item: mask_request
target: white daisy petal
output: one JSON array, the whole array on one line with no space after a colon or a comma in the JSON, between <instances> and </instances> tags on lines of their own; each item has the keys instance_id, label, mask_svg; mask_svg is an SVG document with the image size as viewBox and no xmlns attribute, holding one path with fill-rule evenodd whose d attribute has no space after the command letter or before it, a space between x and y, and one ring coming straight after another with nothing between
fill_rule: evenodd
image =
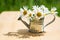
<instances>
[{"instance_id":1,"label":"white daisy petal","mask_svg":"<svg viewBox=\"0 0 60 40\"><path fill-rule=\"evenodd\" d=\"M23 6L24 11L25 10L28 10L28 7L27 6Z\"/></svg>"},{"instance_id":2,"label":"white daisy petal","mask_svg":"<svg viewBox=\"0 0 60 40\"><path fill-rule=\"evenodd\" d=\"M23 11L23 8L20 8L20 11Z\"/></svg>"},{"instance_id":3,"label":"white daisy petal","mask_svg":"<svg viewBox=\"0 0 60 40\"><path fill-rule=\"evenodd\" d=\"M58 12L55 12L56 15Z\"/></svg>"},{"instance_id":4,"label":"white daisy petal","mask_svg":"<svg viewBox=\"0 0 60 40\"><path fill-rule=\"evenodd\" d=\"M39 8L37 7L39 6L33 6L32 10L33 8L34 10Z\"/></svg>"},{"instance_id":5,"label":"white daisy petal","mask_svg":"<svg viewBox=\"0 0 60 40\"><path fill-rule=\"evenodd\" d=\"M47 14L50 12L47 8L45 8L44 13Z\"/></svg>"},{"instance_id":6,"label":"white daisy petal","mask_svg":"<svg viewBox=\"0 0 60 40\"><path fill-rule=\"evenodd\" d=\"M39 6L42 8L45 8L45 6L43 5Z\"/></svg>"},{"instance_id":7,"label":"white daisy petal","mask_svg":"<svg viewBox=\"0 0 60 40\"><path fill-rule=\"evenodd\" d=\"M51 8L51 11L56 11L57 9L58 8L55 7Z\"/></svg>"}]
</instances>

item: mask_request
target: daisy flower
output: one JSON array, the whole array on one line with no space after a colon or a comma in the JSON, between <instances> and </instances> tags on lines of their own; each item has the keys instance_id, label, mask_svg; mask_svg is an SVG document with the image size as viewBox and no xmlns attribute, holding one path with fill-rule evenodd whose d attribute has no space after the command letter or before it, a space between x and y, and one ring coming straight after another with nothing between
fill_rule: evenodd
<instances>
[{"instance_id":1,"label":"daisy flower","mask_svg":"<svg viewBox=\"0 0 60 40\"><path fill-rule=\"evenodd\" d=\"M36 18L41 19L39 18L45 17L43 15L43 11L42 10L38 10L36 13Z\"/></svg>"},{"instance_id":2,"label":"daisy flower","mask_svg":"<svg viewBox=\"0 0 60 40\"><path fill-rule=\"evenodd\" d=\"M43 11L41 9L40 10L38 6L33 6L34 9L33 10L35 17L39 19L42 17L43 17Z\"/></svg>"},{"instance_id":3,"label":"daisy flower","mask_svg":"<svg viewBox=\"0 0 60 40\"><path fill-rule=\"evenodd\" d=\"M57 10L56 7L55 7L51 8L51 9L50 13L54 15L58 13L56 10Z\"/></svg>"},{"instance_id":4,"label":"daisy flower","mask_svg":"<svg viewBox=\"0 0 60 40\"><path fill-rule=\"evenodd\" d=\"M26 16L28 13L28 8L24 6L23 8L20 8L20 16L25 17L26 17Z\"/></svg>"},{"instance_id":5,"label":"daisy flower","mask_svg":"<svg viewBox=\"0 0 60 40\"><path fill-rule=\"evenodd\" d=\"M33 19L33 14L35 13L31 10L28 10L28 13L27 18L31 20Z\"/></svg>"},{"instance_id":6,"label":"daisy flower","mask_svg":"<svg viewBox=\"0 0 60 40\"><path fill-rule=\"evenodd\" d=\"M46 7L43 5L42 5L38 8L41 9L43 11L44 15L45 16L49 14L50 12L47 7Z\"/></svg>"}]
</instances>

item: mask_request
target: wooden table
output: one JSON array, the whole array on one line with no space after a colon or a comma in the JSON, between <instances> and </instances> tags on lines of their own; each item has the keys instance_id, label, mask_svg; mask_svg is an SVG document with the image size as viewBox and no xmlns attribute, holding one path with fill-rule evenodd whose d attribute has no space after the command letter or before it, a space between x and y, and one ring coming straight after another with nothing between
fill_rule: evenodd
<instances>
[{"instance_id":1,"label":"wooden table","mask_svg":"<svg viewBox=\"0 0 60 40\"><path fill-rule=\"evenodd\" d=\"M56 18L55 22L54 22L46 27L45 29L45 33L38 33L40 34L32 33L28 32L29 29L20 21L17 20L19 16L20 12L18 11L5 11L4 13L3 11L1 15L0 13L0 40L60 40L60 18L56 16ZM47 15L44 21L44 24L46 24L50 21L52 20L53 16L52 15L48 15L48 17Z\"/></svg>"}]
</instances>

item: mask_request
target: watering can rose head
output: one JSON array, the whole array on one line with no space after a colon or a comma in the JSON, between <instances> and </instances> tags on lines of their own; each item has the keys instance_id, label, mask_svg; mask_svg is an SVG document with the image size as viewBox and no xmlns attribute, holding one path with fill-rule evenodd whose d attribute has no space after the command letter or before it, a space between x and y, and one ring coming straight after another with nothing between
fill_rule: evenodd
<instances>
[{"instance_id":1,"label":"watering can rose head","mask_svg":"<svg viewBox=\"0 0 60 40\"><path fill-rule=\"evenodd\" d=\"M25 17L31 20L33 20L35 18L39 19L46 16L46 15L50 14L54 15L59 12L56 12L57 9L54 7L50 9L52 10L50 10L46 7L43 5L39 6L34 6L33 5L32 10L28 9L28 7L26 7L20 8L20 15L21 17Z\"/></svg>"}]
</instances>

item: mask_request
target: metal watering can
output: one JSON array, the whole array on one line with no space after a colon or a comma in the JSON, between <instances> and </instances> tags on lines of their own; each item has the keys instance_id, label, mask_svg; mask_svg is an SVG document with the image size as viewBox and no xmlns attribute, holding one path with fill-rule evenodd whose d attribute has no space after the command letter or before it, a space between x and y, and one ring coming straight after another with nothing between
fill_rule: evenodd
<instances>
[{"instance_id":1,"label":"metal watering can","mask_svg":"<svg viewBox=\"0 0 60 40\"><path fill-rule=\"evenodd\" d=\"M48 23L44 26L44 17L40 18L39 20L35 18L34 17L34 21L31 21L31 19L29 24L28 24L24 21L23 21L20 16L18 19L19 20L21 20L26 26L27 28L28 26L29 32L35 33L39 33L44 32L44 28L48 25L55 21L55 15L52 16L54 17L53 20Z\"/></svg>"}]
</instances>

